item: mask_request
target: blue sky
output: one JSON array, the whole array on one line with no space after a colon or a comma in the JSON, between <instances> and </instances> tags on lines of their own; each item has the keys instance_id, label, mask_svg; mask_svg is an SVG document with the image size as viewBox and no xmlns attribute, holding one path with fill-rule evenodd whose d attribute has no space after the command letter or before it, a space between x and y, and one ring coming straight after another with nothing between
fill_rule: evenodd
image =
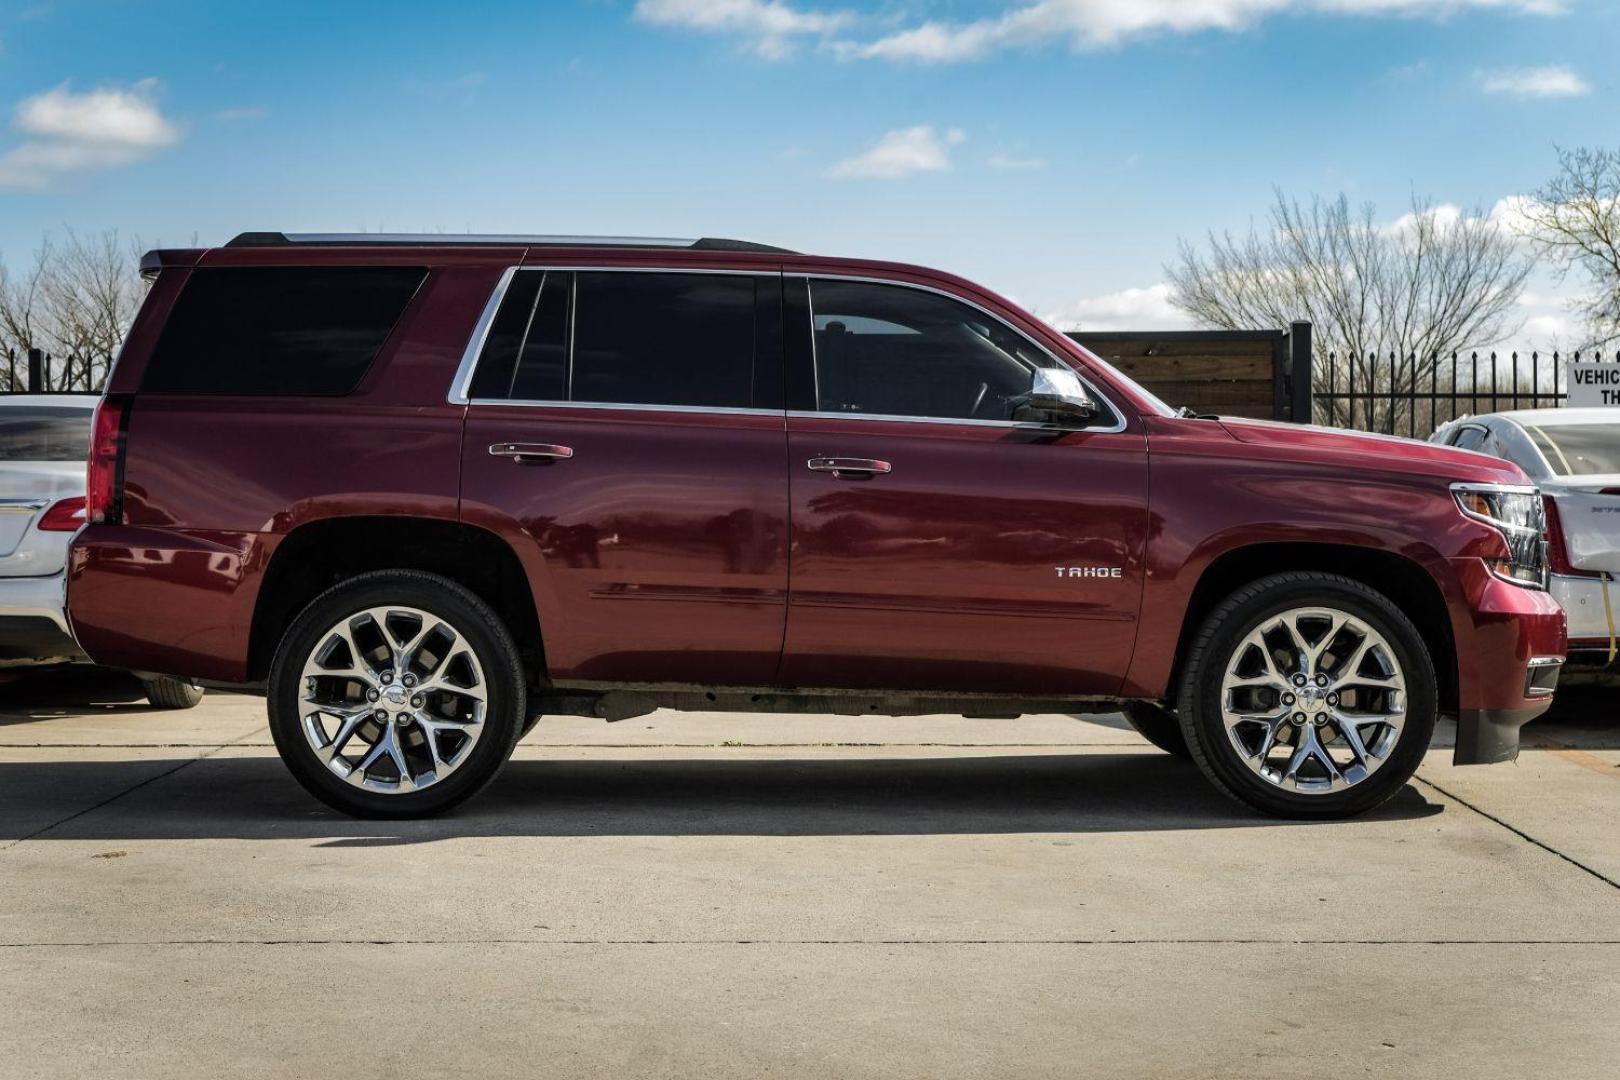
<instances>
[{"instance_id":1,"label":"blue sky","mask_svg":"<svg viewBox=\"0 0 1620 1080\"><path fill-rule=\"evenodd\" d=\"M1278 187L1297 195L1347 193L1397 218L1414 191L1444 203L1487 208L1540 184L1554 167L1554 145L1620 145L1614 46L1620 39L1620 4L1590 0L539 0L522 3L186 2L179 0L18 0L0 5L0 257L22 263L46 230L114 228L153 243L217 243L242 230L447 230L739 236L815 252L897 258L955 270L1009 294L1045 315L1095 326L1171 324L1157 286L1179 238L1248 225ZM1556 328L1557 301L1538 294L1527 309L1537 335Z\"/></svg>"}]
</instances>

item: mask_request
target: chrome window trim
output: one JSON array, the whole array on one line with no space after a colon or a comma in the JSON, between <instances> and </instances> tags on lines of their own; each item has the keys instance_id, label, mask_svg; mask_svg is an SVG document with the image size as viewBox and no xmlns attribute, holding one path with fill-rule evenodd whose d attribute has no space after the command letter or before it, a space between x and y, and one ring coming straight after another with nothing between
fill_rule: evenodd
<instances>
[{"instance_id":1,"label":"chrome window trim","mask_svg":"<svg viewBox=\"0 0 1620 1080\"><path fill-rule=\"evenodd\" d=\"M595 402L565 402L519 399L499 399L477 398L464 403L468 405L485 406L508 406L528 408L616 410L645 412L690 413L725 415L751 415L770 416L780 418L784 416L783 410L739 407L671 405L635 403Z\"/></svg>"},{"instance_id":2,"label":"chrome window trim","mask_svg":"<svg viewBox=\"0 0 1620 1080\"><path fill-rule=\"evenodd\" d=\"M1127 427L1124 411L1109 396L1099 393L1095 385L1072 365L999 315L973 300L941 288L910 282L864 275L819 272L802 274L788 273L783 276L803 277L808 282L816 280L848 281L906 288L934 294L967 306L999 324L1057 365L1073 371L1094 399L1110 411L1114 419L1113 425L1075 427L1002 421L830 412L790 412L789 416L880 420L892 422L910 422L981 425L1042 430L1104 434L1123 432ZM817 367L814 333L814 291L808 288L811 328L813 373ZM816 400L819 405L819 376L817 371Z\"/></svg>"},{"instance_id":3,"label":"chrome window trim","mask_svg":"<svg viewBox=\"0 0 1620 1080\"><path fill-rule=\"evenodd\" d=\"M1074 372L1095 399L1111 411L1115 422L1108 426L1071 427L1010 421L710 406L683 406L636 403L576 402L473 398L469 394L476 367L501 304L518 272L578 272L673 273L763 277L801 277L807 281L807 299L812 331L812 371L815 376L814 299L808 284L812 279L860 282L906 288L938 295L963 304L992 319L1058 365L1074 370L1073 366L1008 321L977 302L942 288L866 275L827 273L791 273L778 270L647 266L608 266L546 263L508 266L494 287L454 374L446 401L456 406L504 406L715 414L720 415L756 415L910 423L978 426L1073 433L1109 434L1123 432L1128 427L1123 410L1080 371ZM574 317L577 305L570 304L570 317ZM819 403L819 380L815 390Z\"/></svg>"},{"instance_id":4,"label":"chrome window trim","mask_svg":"<svg viewBox=\"0 0 1620 1080\"><path fill-rule=\"evenodd\" d=\"M505 270L494 288L474 329L452 382L447 399L451 404L468 405L470 400L468 395L478 359L482 352L494 320L515 275L520 267L512 266Z\"/></svg>"}]
</instances>

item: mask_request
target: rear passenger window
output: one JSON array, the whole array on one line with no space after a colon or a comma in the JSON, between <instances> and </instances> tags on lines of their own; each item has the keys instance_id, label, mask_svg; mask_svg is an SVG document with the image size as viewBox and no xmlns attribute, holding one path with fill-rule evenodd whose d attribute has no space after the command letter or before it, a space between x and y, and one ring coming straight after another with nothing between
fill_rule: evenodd
<instances>
[{"instance_id":1,"label":"rear passenger window","mask_svg":"<svg viewBox=\"0 0 1620 1080\"><path fill-rule=\"evenodd\" d=\"M514 276L490 329L470 391L474 399L729 408L752 406L756 347L756 278L748 275L524 270ZM524 327L515 341L511 329Z\"/></svg>"},{"instance_id":2,"label":"rear passenger window","mask_svg":"<svg viewBox=\"0 0 1620 1080\"><path fill-rule=\"evenodd\" d=\"M1485 452L1484 447L1487 433L1484 428L1476 426L1466 426L1455 437L1452 445L1457 448L1479 452Z\"/></svg>"},{"instance_id":3,"label":"rear passenger window","mask_svg":"<svg viewBox=\"0 0 1620 1080\"><path fill-rule=\"evenodd\" d=\"M423 268L216 268L194 270L176 302L150 358L141 385L145 392L234 395L342 395L352 391L367 371L425 277Z\"/></svg>"}]
</instances>

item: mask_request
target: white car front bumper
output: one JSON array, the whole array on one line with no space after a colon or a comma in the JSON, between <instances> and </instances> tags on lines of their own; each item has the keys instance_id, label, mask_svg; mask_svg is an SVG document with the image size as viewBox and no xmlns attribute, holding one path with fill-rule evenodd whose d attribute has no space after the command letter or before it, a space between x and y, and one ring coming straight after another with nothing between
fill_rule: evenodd
<instances>
[{"instance_id":1,"label":"white car front bumper","mask_svg":"<svg viewBox=\"0 0 1620 1080\"><path fill-rule=\"evenodd\" d=\"M65 617L65 574L40 577L0 577L0 663L84 659L83 654L71 637Z\"/></svg>"}]
</instances>

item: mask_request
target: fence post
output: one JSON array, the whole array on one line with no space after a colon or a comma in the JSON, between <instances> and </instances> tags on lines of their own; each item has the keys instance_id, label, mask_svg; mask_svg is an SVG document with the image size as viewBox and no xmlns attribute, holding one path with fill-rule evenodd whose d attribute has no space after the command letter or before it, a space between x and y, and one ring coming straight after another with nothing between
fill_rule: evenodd
<instances>
[{"instance_id":1,"label":"fence post","mask_svg":"<svg viewBox=\"0 0 1620 1080\"><path fill-rule=\"evenodd\" d=\"M28 393L41 393L44 389L43 366L44 358L42 348L29 348L28 353Z\"/></svg>"},{"instance_id":2,"label":"fence post","mask_svg":"<svg viewBox=\"0 0 1620 1080\"><path fill-rule=\"evenodd\" d=\"M1291 323L1289 334L1290 372L1290 418L1294 423L1308 424L1313 422L1313 382L1312 325L1308 320Z\"/></svg>"}]
</instances>

